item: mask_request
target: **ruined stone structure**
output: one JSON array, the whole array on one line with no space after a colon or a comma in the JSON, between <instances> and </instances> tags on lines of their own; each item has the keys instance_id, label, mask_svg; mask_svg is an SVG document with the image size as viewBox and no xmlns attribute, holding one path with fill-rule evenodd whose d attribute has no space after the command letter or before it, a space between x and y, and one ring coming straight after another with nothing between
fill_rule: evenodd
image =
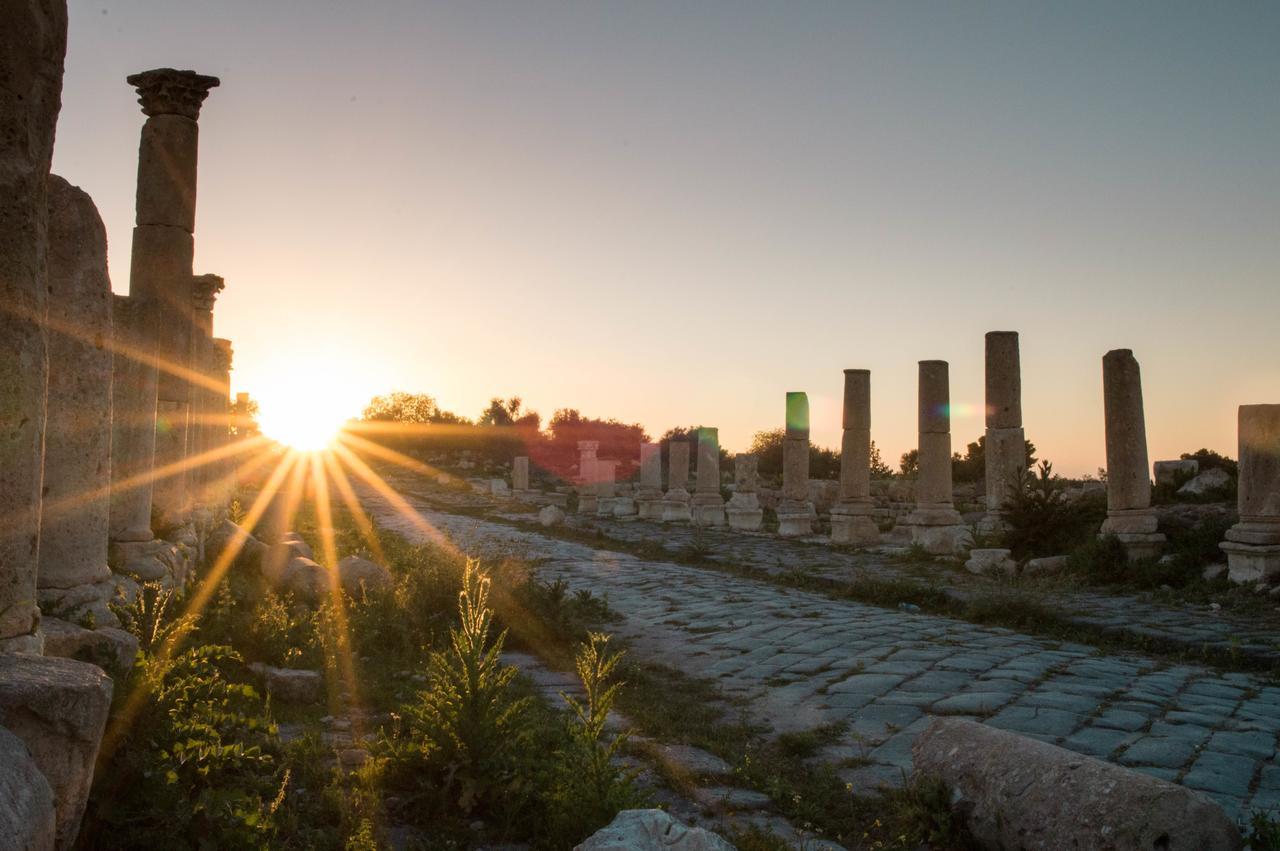
<instances>
[{"instance_id":1,"label":"ruined stone structure","mask_svg":"<svg viewBox=\"0 0 1280 851\"><path fill-rule=\"evenodd\" d=\"M579 485L578 492L578 510L579 514L594 515L597 511L597 491L595 486L597 479L597 454L599 446L599 441L584 440L578 442L579 457L578 474Z\"/></svg>"},{"instance_id":2,"label":"ruined stone structure","mask_svg":"<svg viewBox=\"0 0 1280 851\"><path fill-rule=\"evenodd\" d=\"M878 544L880 540L879 528L871 517L874 505L870 493L870 371L863 369L845 369L839 502L831 510L831 539L833 543L860 545Z\"/></svg>"},{"instance_id":3,"label":"ruined stone structure","mask_svg":"<svg viewBox=\"0 0 1280 851\"><path fill-rule=\"evenodd\" d=\"M780 535L790 537L812 534L816 511L813 504L809 499L809 408L807 394L803 392L787 392L786 397L786 424L783 448L783 476L782 501L777 510Z\"/></svg>"},{"instance_id":4,"label":"ruined stone structure","mask_svg":"<svg viewBox=\"0 0 1280 851\"><path fill-rule=\"evenodd\" d=\"M693 523L698 526L725 526L725 502L720 492L720 478L718 428L699 428L697 439L697 458L695 491L691 499L690 510Z\"/></svg>"},{"instance_id":5,"label":"ruined stone structure","mask_svg":"<svg viewBox=\"0 0 1280 851\"><path fill-rule=\"evenodd\" d=\"M1128 348L1109 351L1103 358L1103 372L1107 473L1107 517L1101 528L1101 535L1115 535L1123 544L1130 559L1151 557L1158 554L1165 539L1164 535L1157 532L1157 517L1151 506L1151 489L1139 364Z\"/></svg>"},{"instance_id":6,"label":"ruined stone structure","mask_svg":"<svg viewBox=\"0 0 1280 851\"><path fill-rule=\"evenodd\" d=\"M223 338L213 338L213 361L212 376L218 388L209 395L213 420L212 436L213 444L211 448L224 451L231 442L230 375L233 363L233 349L231 341ZM214 498L218 504L225 504L236 485L235 471L239 462L235 457L225 456L213 463L210 478L215 488Z\"/></svg>"},{"instance_id":7,"label":"ruined stone structure","mask_svg":"<svg viewBox=\"0 0 1280 851\"><path fill-rule=\"evenodd\" d=\"M667 490L662 502L662 512L661 521L666 522L692 522L690 507L691 498L687 489L689 474L689 455L690 447L688 442L672 440L668 444L668 475Z\"/></svg>"},{"instance_id":8,"label":"ruined stone structure","mask_svg":"<svg viewBox=\"0 0 1280 851\"><path fill-rule=\"evenodd\" d=\"M640 448L640 475L639 488L636 493L635 501L638 519L655 520L662 520L662 486L661 445L654 443L641 443Z\"/></svg>"},{"instance_id":9,"label":"ruined stone structure","mask_svg":"<svg viewBox=\"0 0 1280 851\"><path fill-rule=\"evenodd\" d=\"M934 554L957 554L970 542L971 535L953 504L949 390L949 367L947 361L927 360L919 362L919 424L918 467L915 508L904 522L910 529L913 543Z\"/></svg>"},{"instance_id":10,"label":"ruined stone structure","mask_svg":"<svg viewBox=\"0 0 1280 851\"><path fill-rule=\"evenodd\" d=\"M213 309L217 296L225 287L225 280L219 275L206 274L193 277L192 284L193 307L192 366L196 375L192 378L191 426L189 436L188 457L200 460L189 471L190 497L194 505L207 511L209 505L215 501L212 490L216 484L216 468L205 459L216 442L215 432L219 425L219 390L214 387L215 355L213 337ZM220 407L225 408L225 396Z\"/></svg>"},{"instance_id":11,"label":"ruined stone structure","mask_svg":"<svg viewBox=\"0 0 1280 851\"><path fill-rule=\"evenodd\" d=\"M1017 332L992 331L986 334L985 380L986 392L985 469L986 513L978 528L985 534L1001 533L1009 527L1004 518L1005 508L1026 468L1026 445L1022 421L1019 340Z\"/></svg>"},{"instance_id":12,"label":"ruined stone structure","mask_svg":"<svg viewBox=\"0 0 1280 851\"><path fill-rule=\"evenodd\" d=\"M530 491L529 483L529 456L518 456L513 459L512 466L512 494L517 498L522 498L528 496Z\"/></svg>"},{"instance_id":13,"label":"ruined stone structure","mask_svg":"<svg viewBox=\"0 0 1280 851\"><path fill-rule=\"evenodd\" d=\"M48 183L48 371L38 601L43 613L79 623L90 612L96 625L113 626L119 622L107 605L114 592L108 558L112 374L112 298L108 276L106 231L90 196L56 175Z\"/></svg>"},{"instance_id":14,"label":"ruined stone structure","mask_svg":"<svg viewBox=\"0 0 1280 851\"><path fill-rule=\"evenodd\" d=\"M735 489L725 509L728 525L735 530L746 531L759 531L762 525L763 513L758 496L758 460L754 454L737 454L735 458Z\"/></svg>"},{"instance_id":15,"label":"ruined stone structure","mask_svg":"<svg viewBox=\"0 0 1280 851\"><path fill-rule=\"evenodd\" d=\"M594 467L595 471L595 479L594 488L596 496L597 516L604 517L609 517L613 516L617 498L616 473L618 462L613 460L597 460Z\"/></svg>"},{"instance_id":16,"label":"ruined stone structure","mask_svg":"<svg viewBox=\"0 0 1280 851\"><path fill-rule=\"evenodd\" d=\"M186 457L193 386L191 382L194 299L192 293L199 111L210 89L220 84L218 78L170 69L157 69L129 76L127 81L136 88L146 121L141 132L129 294L144 305L148 343L161 363L157 383L155 468L169 468L153 483L153 507L163 528L180 527L188 512L187 475L180 465Z\"/></svg>"},{"instance_id":17,"label":"ruined stone structure","mask_svg":"<svg viewBox=\"0 0 1280 851\"><path fill-rule=\"evenodd\" d=\"M1238 481L1239 522L1228 530L1221 548L1227 555L1230 580L1237 583L1272 581L1280 572L1280 404L1241 405L1238 412L1239 476Z\"/></svg>"},{"instance_id":18,"label":"ruined stone structure","mask_svg":"<svg viewBox=\"0 0 1280 851\"><path fill-rule=\"evenodd\" d=\"M60 98L67 25L66 3L0 1L0 19L4 20L6 48L0 56L0 170L0 399L4 399L4 426L0 431L0 576L0 651L40 651L36 590L38 565L47 368L45 331L41 324L47 310L47 186Z\"/></svg>"},{"instance_id":19,"label":"ruined stone structure","mask_svg":"<svg viewBox=\"0 0 1280 851\"><path fill-rule=\"evenodd\" d=\"M114 542L144 542L153 539L150 516L152 487L150 475L154 449L154 409L156 370L141 356L147 351L145 318L142 304L132 297L113 295L113 342L110 525L110 539Z\"/></svg>"}]
</instances>

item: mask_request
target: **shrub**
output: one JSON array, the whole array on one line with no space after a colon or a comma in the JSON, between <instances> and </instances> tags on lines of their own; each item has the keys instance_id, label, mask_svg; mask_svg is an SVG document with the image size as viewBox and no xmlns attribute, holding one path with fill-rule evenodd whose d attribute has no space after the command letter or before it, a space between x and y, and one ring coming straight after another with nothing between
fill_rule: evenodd
<instances>
[{"instance_id":1,"label":"shrub","mask_svg":"<svg viewBox=\"0 0 1280 851\"><path fill-rule=\"evenodd\" d=\"M1005 536L1005 541L1015 559L1057 555L1070 551L1090 537L1105 514L1105 503L1088 499L1073 502L1066 500L1064 481L1053 473L1051 462L1041 461L1034 474L1020 473L1007 506L1005 518L1010 527Z\"/></svg>"},{"instance_id":2,"label":"shrub","mask_svg":"<svg viewBox=\"0 0 1280 851\"><path fill-rule=\"evenodd\" d=\"M515 757L528 735L526 716L529 698L515 698L510 687L517 669L500 663L506 632L490 641L493 612L488 606L490 579L472 562L467 563L459 596L460 626L450 630L450 647L431 653L428 666L428 689L420 693L419 703L409 709L425 759L438 771L448 797L464 815L509 804L507 794L520 784Z\"/></svg>"}]
</instances>

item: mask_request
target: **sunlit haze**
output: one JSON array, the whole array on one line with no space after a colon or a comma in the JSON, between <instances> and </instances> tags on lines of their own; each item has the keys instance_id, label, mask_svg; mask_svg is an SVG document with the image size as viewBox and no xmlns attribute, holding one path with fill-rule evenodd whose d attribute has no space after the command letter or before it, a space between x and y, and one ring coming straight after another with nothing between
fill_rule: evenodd
<instances>
[{"instance_id":1,"label":"sunlit haze","mask_svg":"<svg viewBox=\"0 0 1280 851\"><path fill-rule=\"evenodd\" d=\"M873 436L890 461L915 444L917 360L950 360L956 449L981 434L983 332L1020 331L1026 434L1062 473L1089 473L1104 464L1101 357L1109 348L1132 348L1142 365L1151 458L1207 447L1235 455L1236 405L1280 399L1280 5L1163 3L978 4L698 3L139 2L71 2L70 43L53 170L91 193L107 223L114 290L127 292L140 114L126 74L154 67L190 68L222 78L202 109L195 271L225 275L214 333L235 340L233 387L259 399L264 432L297 445L324 441L372 395L396 389L433 394L444 408L474 418L491 396L520 396L547 419L558 406L644 424L652 436L674 426L717 425L726 448L743 450L755 431L782 426L786 390L809 392L815 442L838 447L843 368L872 370Z\"/></svg>"}]
</instances>

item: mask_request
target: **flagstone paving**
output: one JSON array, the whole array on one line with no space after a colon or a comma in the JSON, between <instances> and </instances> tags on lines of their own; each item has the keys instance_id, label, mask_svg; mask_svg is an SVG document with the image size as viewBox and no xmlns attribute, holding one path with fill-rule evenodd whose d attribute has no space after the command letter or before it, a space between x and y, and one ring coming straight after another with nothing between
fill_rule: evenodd
<instances>
[{"instance_id":1,"label":"flagstone paving","mask_svg":"<svg viewBox=\"0 0 1280 851\"><path fill-rule=\"evenodd\" d=\"M911 766L911 743L933 715L964 716L1124 765L1206 792L1238 819L1256 809L1280 811L1280 768L1275 762L1280 725L1280 684L1265 677L1162 662L1135 655L1103 655L1090 646L1057 642L946 618L861 604L717 571L636 557L552 538L529 529L420 507L420 517L468 553L482 558L502 554L541 560L538 576L603 596L622 619L611 626L637 656L717 680L727 694L745 697L751 716L780 732L842 721L849 733L824 756L846 761L845 778L857 788L899 781ZM422 529L370 493L366 499L380 523L412 537L424 537Z\"/></svg>"}]
</instances>

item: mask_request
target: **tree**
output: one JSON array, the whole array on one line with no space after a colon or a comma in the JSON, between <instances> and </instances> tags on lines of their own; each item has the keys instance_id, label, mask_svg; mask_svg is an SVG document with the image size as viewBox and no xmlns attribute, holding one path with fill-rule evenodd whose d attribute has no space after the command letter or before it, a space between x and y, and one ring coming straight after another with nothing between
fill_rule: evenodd
<instances>
[{"instance_id":1,"label":"tree","mask_svg":"<svg viewBox=\"0 0 1280 851\"><path fill-rule=\"evenodd\" d=\"M373 397L362 413L362 419L369 421L391 422L417 424L469 424L468 420L450 412L441 410L433 396L423 393L410 393L403 391L394 391L389 394Z\"/></svg>"},{"instance_id":2,"label":"tree","mask_svg":"<svg viewBox=\"0 0 1280 851\"><path fill-rule=\"evenodd\" d=\"M1198 462L1198 468L1200 472L1217 468L1223 469L1232 476L1238 476L1238 462L1228 457L1206 448L1202 448L1193 453L1184 453L1179 457L1183 460L1194 460Z\"/></svg>"},{"instance_id":3,"label":"tree","mask_svg":"<svg viewBox=\"0 0 1280 851\"><path fill-rule=\"evenodd\" d=\"M918 449L913 449L901 455L900 462L900 472L902 476L910 478L916 476L918 472Z\"/></svg>"},{"instance_id":4,"label":"tree","mask_svg":"<svg viewBox=\"0 0 1280 851\"><path fill-rule=\"evenodd\" d=\"M893 474L892 469L883 461L880 450L873 439L870 444L870 448L869 465L871 478L876 479L890 478Z\"/></svg>"},{"instance_id":5,"label":"tree","mask_svg":"<svg viewBox=\"0 0 1280 851\"><path fill-rule=\"evenodd\" d=\"M250 397L248 393L237 393L235 400L229 405L230 421L230 432L237 437L249 437L259 434L259 429L257 419L259 412L259 403Z\"/></svg>"},{"instance_id":6,"label":"tree","mask_svg":"<svg viewBox=\"0 0 1280 851\"><path fill-rule=\"evenodd\" d=\"M772 430L757 432L754 436L748 451L757 456L757 468L760 476L781 477L783 469L783 446L785 439L785 429L780 428ZM814 479L832 479L839 477L840 455L837 451L810 443L809 452L809 476Z\"/></svg>"}]
</instances>

